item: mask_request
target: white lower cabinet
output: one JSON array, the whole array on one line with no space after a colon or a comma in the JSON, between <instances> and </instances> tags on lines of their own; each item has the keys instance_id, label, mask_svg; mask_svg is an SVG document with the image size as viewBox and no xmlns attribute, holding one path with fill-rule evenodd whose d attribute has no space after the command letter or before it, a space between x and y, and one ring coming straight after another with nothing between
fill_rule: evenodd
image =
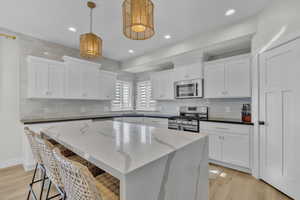
<instances>
[{"instance_id":1,"label":"white lower cabinet","mask_svg":"<svg viewBox=\"0 0 300 200\"><path fill-rule=\"evenodd\" d=\"M156 127L161 128L168 128L168 119L166 118L158 118L144 117L144 123L147 125Z\"/></svg>"},{"instance_id":2,"label":"white lower cabinet","mask_svg":"<svg viewBox=\"0 0 300 200\"><path fill-rule=\"evenodd\" d=\"M223 136L219 136L221 135L211 133L210 135L209 133L209 158L212 159L217 160L221 160L222 158L222 146L221 137Z\"/></svg>"},{"instance_id":3,"label":"white lower cabinet","mask_svg":"<svg viewBox=\"0 0 300 200\"><path fill-rule=\"evenodd\" d=\"M167 118L163 118L145 117L118 117L113 119L116 121L120 121L124 122L140 124L145 125L151 126L159 128L168 128L168 120Z\"/></svg>"},{"instance_id":4,"label":"white lower cabinet","mask_svg":"<svg viewBox=\"0 0 300 200\"><path fill-rule=\"evenodd\" d=\"M250 168L250 143L249 136L247 135L224 134L223 138L223 145L222 147L223 157L222 161L228 163L243 167Z\"/></svg>"},{"instance_id":5,"label":"white lower cabinet","mask_svg":"<svg viewBox=\"0 0 300 200\"><path fill-rule=\"evenodd\" d=\"M251 144L252 126L246 125L228 124L209 122L200 122L200 132L205 133L209 135L209 156L212 162L217 162L217 164L223 164L230 167L231 165L237 168L241 167L241 169L250 169L245 171L250 171L251 167Z\"/></svg>"}]
</instances>

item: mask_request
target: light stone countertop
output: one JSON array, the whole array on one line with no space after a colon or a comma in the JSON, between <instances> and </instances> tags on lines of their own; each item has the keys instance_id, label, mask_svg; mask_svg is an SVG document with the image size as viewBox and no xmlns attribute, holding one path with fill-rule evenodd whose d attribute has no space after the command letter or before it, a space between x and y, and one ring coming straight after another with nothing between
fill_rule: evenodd
<instances>
[{"instance_id":1,"label":"light stone countertop","mask_svg":"<svg viewBox=\"0 0 300 200\"><path fill-rule=\"evenodd\" d=\"M55 124L50 123L48 127L43 129L42 133L71 149L76 153L98 166L115 174L120 176L131 172L139 168L159 159L184 147L207 137L205 134L196 133L192 133L153 127L149 126L113 121L87 121L85 122L79 122Z\"/></svg>"}]
</instances>

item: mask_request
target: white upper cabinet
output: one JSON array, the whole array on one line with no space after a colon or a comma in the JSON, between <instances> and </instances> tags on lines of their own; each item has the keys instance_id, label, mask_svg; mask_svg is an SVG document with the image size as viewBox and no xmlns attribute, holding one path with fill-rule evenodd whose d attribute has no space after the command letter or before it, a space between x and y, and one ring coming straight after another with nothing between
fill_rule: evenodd
<instances>
[{"instance_id":1,"label":"white upper cabinet","mask_svg":"<svg viewBox=\"0 0 300 200\"><path fill-rule=\"evenodd\" d=\"M65 67L63 63L61 62L35 57L29 56L28 59L28 98L64 98L64 75Z\"/></svg>"},{"instance_id":2,"label":"white upper cabinet","mask_svg":"<svg viewBox=\"0 0 300 200\"><path fill-rule=\"evenodd\" d=\"M217 63L215 64L209 64L205 66L204 72L205 76L204 81L204 88L205 86L204 94L206 98L211 98L216 97L214 98L220 97L224 97L225 93L224 93L226 89L225 88L225 65L222 63Z\"/></svg>"},{"instance_id":3,"label":"white upper cabinet","mask_svg":"<svg viewBox=\"0 0 300 200\"><path fill-rule=\"evenodd\" d=\"M174 77L173 79L174 71L172 70L165 70L167 71L156 72L151 75L152 93L152 98L156 100L170 100L174 99Z\"/></svg>"},{"instance_id":4,"label":"white upper cabinet","mask_svg":"<svg viewBox=\"0 0 300 200\"><path fill-rule=\"evenodd\" d=\"M174 81L176 81L189 80L202 78L202 62L197 62L195 63L180 67L174 69Z\"/></svg>"},{"instance_id":5,"label":"white upper cabinet","mask_svg":"<svg viewBox=\"0 0 300 200\"><path fill-rule=\"evenodd\" d=\"M100 86L99 95L99 99L106 100L111 100L115 98L116 79L116 74L114 73L103 71L101 70L99 74L99 88Z\"/></svg>"},{"instance_id":6,"label":"white upper cabinet","mask_svg":"<svg viewBox=\"0 0 300 200\"><path fill-rule=\"evenodd\" d=\"M242 59L232 60L226 63L225 66L226 76L225 74L226 80L226 82L225 82L228 94L225 94L231 97L250 97L251 95L251 79L250 58L244 58L246 59Z\"/></svg>"},{"instance_id":7,"label":"white upper cabinet","mask_svg":"<svg viewBox=\"0 0 300 200\"><path fill-rule=\"evenodd\" d=\"M250 60L249 55L241 55L243 56L238 56L221 60L210 62L205 63L204 72L204 76L205 98L236 98L251 97L251 75Z\"/></svg>"},{"instance_id":8,"label":"white upper cabinet","mask_svg":"<svg viewBox=\"0 0 300 200\"><path fill-rule=\"evenodd\" d=\"M84 61L74 58L64 57L64 61L65 59L67 64L66 71L66 94L68 97L81 99L102 100L110 100L114 98L115 91L116 75L115 73L100 70L101 64Z\"/></svg>"},{"instance_id":9,"label":"white upper cabinet","mask_svg":"<svg viewBox=\"0 0 300 200\"><path fill-rule=\"evenodd\" d=\"M89 62L87 61L65 56L63 58L66 62L60 62L37 57L29 56L28 59L28 98L43 98L48 99L52 98L59 99L72 99L95 100L110 100L114 98L116 75L115 73L100 70L101 64Z\"/></svg>"},{"instance_id":10,"label":"white upper cabinet","mask_svg":"<svg viewBox=\"0 0 300 200\"><path fill-rule=\"evenodd\" d=\"M79 99L83 97L82 84L82 68L83 68L80 64L76 63L69 63L66 65L65 82L65 94L67 98L75 99Z\"/></svg>"},{"instance_id":11,"label":"white upper cabinet","mask_svg":"<svg viewBox=\"0 0 300 200\"><path fill-rule=\"evenodd\" d=\"M100 73L100 70L98 66L95 66L91 65L93 66L88 66L83 68L82 71L82 96L83 98L92 99L99 99L100 83L99 77Z\"/></svg>"}]
</instances>

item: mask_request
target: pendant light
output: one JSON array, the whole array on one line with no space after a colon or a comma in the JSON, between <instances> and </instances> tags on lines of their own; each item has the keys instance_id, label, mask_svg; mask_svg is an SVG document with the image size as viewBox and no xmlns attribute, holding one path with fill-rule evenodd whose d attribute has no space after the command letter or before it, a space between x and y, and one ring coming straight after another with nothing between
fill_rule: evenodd
<instances>
[{"instance_id":1,"label":"pendant light","mask_svg":"<svg viewBox=\"0 0 300 200\"><path fill-rule=\"evenodd\" d=\"M84 58L93 58L97 57L102 56L102 39L92 32L93 14L93 10L96 6L97 5L93 2L88 2L87 5L90 9L90 33L82 34L80 37L80 56Z\"/></svg>"},{"instance_id":2,"label":"pendant light","mask_svg":"<svg viewBox=\"0 0 300 200\"><path fill-rule=\"evenodd\" d=\"M123 32L126 37L133 40L145 40L151 38L154 34L155 33L154 28L154 5L151 0L124 0L123 5Z\"/></svg>"}]
</instances>

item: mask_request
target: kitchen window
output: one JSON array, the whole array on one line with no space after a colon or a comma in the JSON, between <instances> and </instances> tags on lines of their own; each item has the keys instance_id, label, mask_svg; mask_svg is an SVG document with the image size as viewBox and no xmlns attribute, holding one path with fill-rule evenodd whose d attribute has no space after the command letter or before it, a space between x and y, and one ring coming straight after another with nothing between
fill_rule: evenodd
<instances>
[{"instance_id":1,"label":"kitchen window","mask_svg":"<svg viewBox=\"0 0 300 200\"><path fill-rule=\"evenodd\" d=\"M152 99L152 88L151 81L139 81L141 82L137 82L136 87L137 91L136 92L136 110L145 111L155 111L156 109L156 101Z\"/></svg>"},{"instance_id":2,"label":"kitchen window","mask_svg":"<svg viewBox=\"0 0 300 200\"><path fill-rule=\"evenodd\" d=\"M120 111L133 110L132 97L133 86L132 82L129 82L117 80L116 84L115 93L115 99L112 101L111 106L111 110L114 111Z\"/></svg>"}]
</instances>

